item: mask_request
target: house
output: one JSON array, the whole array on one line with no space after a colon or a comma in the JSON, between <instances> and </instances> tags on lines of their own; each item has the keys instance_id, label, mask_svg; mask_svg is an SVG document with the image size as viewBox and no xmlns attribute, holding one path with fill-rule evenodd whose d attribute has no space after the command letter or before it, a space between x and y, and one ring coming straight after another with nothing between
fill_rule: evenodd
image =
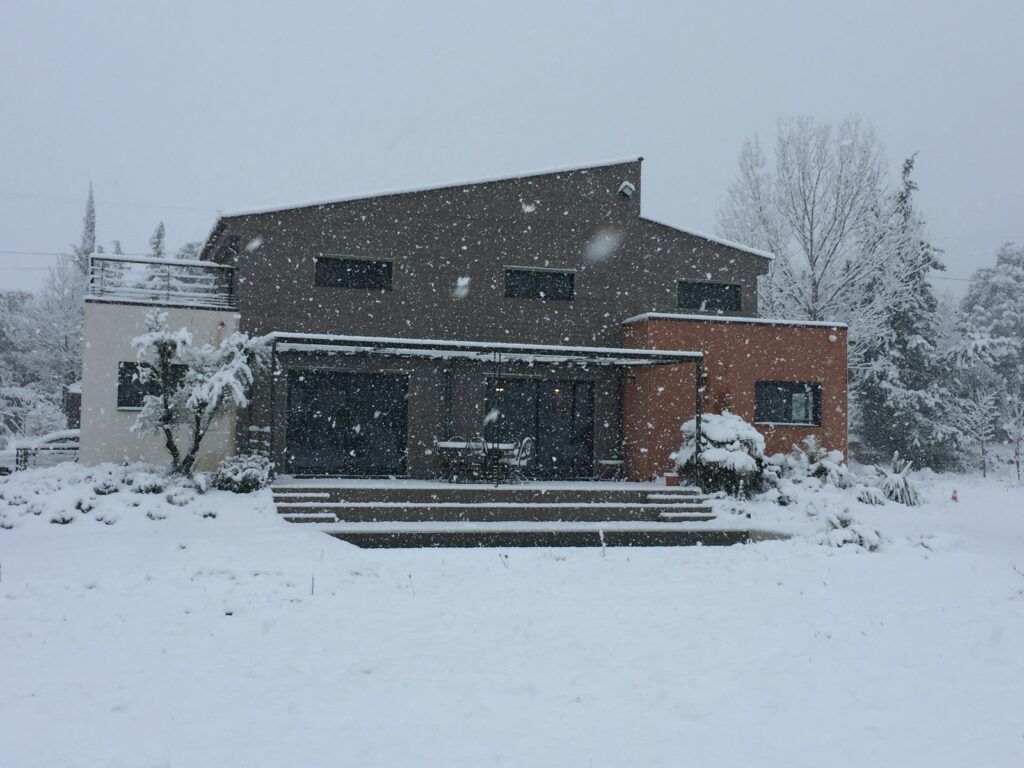
<instances>
[{"instance_id":1,"label":"house","mask_svg":"<svg viewBox=\"0 0 1024 768\"><path fill-rule=\"evenodd\" d=\"M221 216L197 262L150 261L96 256L86 312L87 347L83 381L82 461L158 457L159 441L128 437L128 427L144 393L133 377L130 337L142 331L145 313L153 306L167 306L172 324L188 325L199 339L213 340L235 329L272 337L274 372L256 384L250 407L221 421L200 462L207 467L229 451L266 450L282 473L319 475L436 477L441 469L436 442L483 434L489 441L534 437L537 448L529 473L539 479L588 478L619 461L630 479L649 479L672 468L669 455L680 443L680 425L700 408L729 410L757 424L774 453L811 434L830 449L846 450L846 329L840 324L777 321L758 317L758 283L771 265L771 254L650 220L641 214L640 159L514 178ZM141 283L123 278L134 271L146 277Z\"/></svg>"}]
</instances>

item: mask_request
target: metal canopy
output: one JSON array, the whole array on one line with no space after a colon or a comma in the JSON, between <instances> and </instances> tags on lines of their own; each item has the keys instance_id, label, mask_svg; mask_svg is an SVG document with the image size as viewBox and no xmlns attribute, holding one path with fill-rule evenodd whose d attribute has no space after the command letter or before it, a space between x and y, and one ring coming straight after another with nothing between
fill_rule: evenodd
<instances>
[{"instance_id":1,"label":"metal canopy","mask_svg":"<svg viewBox=\"0 0 1024 768\"><path fill-rule=\"evenodd\" d=\"M499 359L503 362L526 362L628 366L688 364L700 363L702 356L701 352L600 347L591 347L450 340L420 339L272 332L269 336L277 352L306 352L351 355L360 354L443 359L461 358L492 362Z\"/></svg>"}]
</instances>

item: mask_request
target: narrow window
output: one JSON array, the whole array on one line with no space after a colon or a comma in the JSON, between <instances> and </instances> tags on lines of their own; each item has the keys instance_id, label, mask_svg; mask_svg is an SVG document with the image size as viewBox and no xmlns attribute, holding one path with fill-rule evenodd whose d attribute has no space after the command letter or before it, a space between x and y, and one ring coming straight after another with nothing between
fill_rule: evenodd
<instances>
[{"instance_id":1,"label":"narrow window","mask_svg":"<svg viewBox=\"0 0 1024 768\"><path fill-rule=\"evenodd\" d=\"M741 311L741 286L736 284L729 284L686 281L678 281L678 306L683 309L712 312L732 312Z\"/></svg>"},{"instance_id":2,"label":"narrow window","mask_svg":"<svg viewBox=\"0 0 1024 768\"><path fill-rule=\"evenodd\" d=\"M385 290L392 290L393 265L391 261L351 258L317 257L315 264L315 285L322 286L358 289Z\"/></svg>"},{"instance_id":3,"label":"narrow window","mask_svg":"<svg viewBox=\"0 0 1024 768\"><path fill-rule=\"evenodd\" d=\"M755 388L755 422L770 424L794 424L819 426L821 422L821 384L813 382L771 381L757 381Z\"/></svg>"},{"instance_id":4,"label":"narrow window","mask_svg":"<svg viewBox=\"0 0 1024 768\"><path fill-rule=\"evenodd\" d=\"M141 367L139 363L131 362L118 362L117 409L133 410L142 409L146 395L158 396L160 391L159 383L155 378L151 378L144 383L141 379ZM186 366L182 364L173 364L172 369L175 388L179 385L184 378Z\"/></svg>"},{"instance_id":5,"label":"narrow window","mask_svg":"<svg viewBox=\"0 0 1024 768\"><path fill-rule=\"evenodd\" d=\"M549 301L557 300L570 301L574 299L574 273L553 270L525 269L505 269L505 296L512 298L525 298Z\"/></svg>"}]
</instances>

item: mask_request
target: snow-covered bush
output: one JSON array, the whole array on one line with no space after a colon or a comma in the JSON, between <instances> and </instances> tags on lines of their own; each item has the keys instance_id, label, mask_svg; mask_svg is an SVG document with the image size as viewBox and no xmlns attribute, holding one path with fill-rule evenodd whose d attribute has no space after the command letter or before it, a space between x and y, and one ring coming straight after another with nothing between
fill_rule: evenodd
<instances>
[{"instance_id":1,"label":"snow-covered bush","mask_svg":"<svg viewBox=\"0 0 1024 768\"><path fill-rule=\"evenodd\" d=\"M909 478L912 462L900 459L898 451L893 456L892 464L890 469L878 468L879 480L878 486L885 497L895 502L909 506L917 506L920 502L919 495L916 488Z\"/></svg>"},{"instance_id":2,"label":"snow-covered bush","mask_svg":"<svg viewBox=\"0 0 1024 768\"><path fill-rule=\"evenodd\" d=\"M747 496L762 491L766 482L764 471L764 438L751 424L725 410L722 414L703 414L701 426L701 445L697 447L696 420L692 419L682 424L683 444L673 457L679 469L680 477L689 483L697 484L706 492L722 491L735 496Z\"/></svg>"},{"instance_id":3,"label":"snow-covered bush","mask_svg":"<svg viewBox=\"0 0 1024 768\"><path fill-rule=\"evenodd\" d=\"M783 476L799 480L806 478L816 478L827 484L843 489L853 487L854 481L841 452L836 450L827 450L819 444L814 436L808 436L798 445L793 445L792 451L779 461L773 458L773 462L781 465Z\"/></svg>"},{"instance_id":4,"label":"snow-covered bush","mask_svg":"<svg viewBox=\"0 0 1024 768\"><path fill-rule=\"evenodd\" d=\"M212 478L212 483L215 488L236 493L248 493L265 487L269 481L272 465L268 458L260 454L240 454L227 457L221 462Z\"/></svg>"},{"instance_id":5,"label":"snow-covered bush","mask_svg":"<svg viewBox=\"0 0 1024 768\"><path fill-rule=\"evenodd\" d=\"M844 512L830 512L825 515L826 528L818 537L818 543L836 548L850 545L861 547L869 551L876 551L881 544L881 533L877 530L854 522L848 513Z\"/></svg>"}]
</instances>

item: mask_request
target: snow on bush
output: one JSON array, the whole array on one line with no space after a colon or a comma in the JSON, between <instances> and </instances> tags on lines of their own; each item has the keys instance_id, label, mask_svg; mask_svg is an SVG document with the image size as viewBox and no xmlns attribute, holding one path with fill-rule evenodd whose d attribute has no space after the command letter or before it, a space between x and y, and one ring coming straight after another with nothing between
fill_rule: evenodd
<instances>
[{"instance_id":1,"label":"snow on bush","mask_svg":"<svg viewBox=\"0 0 1024 768\"><path fill-rule=\"evenodd\" d=\"M684 441L679 451L672 455L685 481L699 485L706 492L722 491L735 496L748 496L762 490L765 484L764 467L764 438L754 427L738 416L726 411L721 414L703 414L701 426L701 443L698 455L695 418L685 422L682 427Z\"/></svg>"},{"instance_id":2,"label":"snow on bush","mask_svg":"<svg viewBox=\"0 0 1024 768\"><path fill-rule=\"evenodd\" d=\"M916 488L909 478L912 462L900 459L898 451L893 456L891 467L888 471L883 468L876 468L878 475L878 486L886 498L907 506L916 506L920 504L920 499Z\"/></svg>"},{"instance_id":3,"label":"snow on bush","mask_svg":"<svg viewBox=\"0 0 1024 768\"><path fill-rule=\"evenodd\" d=\"M827 450L819 444L814 436L808 436L798 445L794 445L789 454L782 455L778 454L770 458L770 463L780 476L789 478L799 483L808 478L816 478L827 484L843 489L852 487L855 481L846 464L842 452L835 450Z\"/></svg>"},{"instance_id":4,"label":"snow on bush","mask_svg":"<svg viewBox=\"0 0 1024 768\"><path fill-rule=\"evenodd\" d=\"M58 465L20 471L0 480L0 529L9 529L38 523L77 526L94 523L112 525L122 520L163 520L171 516L216 517L217 511L230 505L227 495L216 490L203 496L194 482L179 476L169 476L164 469L141 463L127 465L109 464L86 467L71 462Z\"/></svg>"},{"instance_id":5,"label":"snow on bush","mask_svg":"<svg viewBox=\"0 0 1024 768\"><path fill-rule=\"evenodd\" d=\"M830 512L825 515L826 529L818 535L818 543L833 547L856 546L871 551L877 550L881 544L881 535L879 531L870 527L855 523L848 513L844 512Z\"/></svg>"},{"instance_id":6,"label":"snow on bush","mask_svg":"<svg viewBox=\"0 0 1024 768\"><path fill-rule=\"evenodd\" d=\"M212 478L212 484L215 488L236 493L247 493L257 490L266 486L271 475L272 465L268 458L260 454L239 454L227 457L221 462Z\"/></svg>"}]
</instances>

